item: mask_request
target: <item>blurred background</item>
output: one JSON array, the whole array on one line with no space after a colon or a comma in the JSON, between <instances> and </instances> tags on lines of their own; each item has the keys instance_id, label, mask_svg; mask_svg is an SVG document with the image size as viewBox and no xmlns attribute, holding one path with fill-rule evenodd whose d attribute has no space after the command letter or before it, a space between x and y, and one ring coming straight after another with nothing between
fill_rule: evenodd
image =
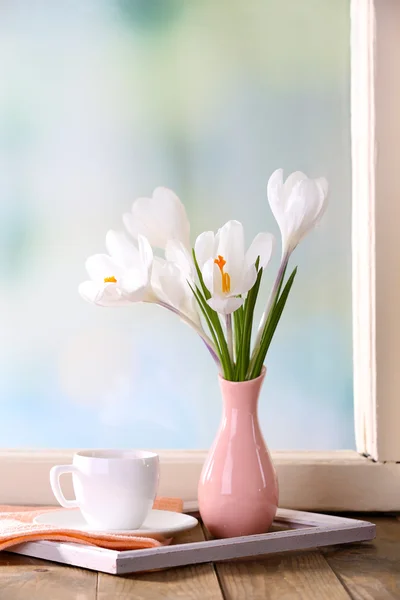
<instances>
[{"instance_id":1,"label":"blurred background","mask_svg":"<svg viewBox=\"0 0 400 600\"><path fill-rule=\"evenodd\" d=\"M349 0L79 0L7 0L0 5L0 447L104 447L207 448L213 440L220 419L221 404L215 367L200 340L181 321L153 306L106 309L86 304L77 293L78 284L85 279L84 259L103 250L106 230L122 228L121 216L138 196L149 195L158 184L174 189L185 204L192 226L192 242L202 230L215 229L231 218L243 221L249 242L258 231L278 232L266 199L266 183L273 169L303 170L310 176L326 176L331 184L330 204L323 222L294 253L291 266L299 265L298 276L267 359L268 373L259 411L267 443L274 449L331 449L354 448L351 328L351 257L350 234L351 196L349 73ZM263 283L265 301L280 259L278 249Z\"/></svg>"}]
</instances>

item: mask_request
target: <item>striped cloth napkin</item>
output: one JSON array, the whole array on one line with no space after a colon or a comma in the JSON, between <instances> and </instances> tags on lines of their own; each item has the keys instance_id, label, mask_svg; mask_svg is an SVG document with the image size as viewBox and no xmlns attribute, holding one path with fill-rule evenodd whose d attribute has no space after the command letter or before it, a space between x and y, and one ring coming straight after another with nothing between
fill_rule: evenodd
<instances>
[{"instance_id":1,"label":"striped cloth napkin","mask_svg":"<svg viewBox=\"0 0 400 600\"><path fill-rule=\"evenodd\" d=\"M83 531L61 528L50 525L32 523L35 517L45 512L55 509L57 507L42 507L0 506L0 550L4 550L18 544L33 541L45 540L71 542L101 547L120 551L158 547L167 544L171 541L160 536L144 537L126 534L105 532ZM178 498L158 497L154 504L154 509L182 512L184 503Z\"/></svg>"}]
</instances>

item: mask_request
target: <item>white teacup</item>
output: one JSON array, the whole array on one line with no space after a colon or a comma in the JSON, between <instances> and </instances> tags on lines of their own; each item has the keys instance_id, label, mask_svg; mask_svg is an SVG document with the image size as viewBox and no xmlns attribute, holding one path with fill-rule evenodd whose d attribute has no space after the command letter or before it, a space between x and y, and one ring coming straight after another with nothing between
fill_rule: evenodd
<instances>
[{"instance_id":1,"label":"white teacup","mask_svg":"<svg viewBox=\"0 0 400 600\"><path fill-rule=\"evenodd\" d=\"M157 491L159 476L159 458L157 454L145 451L117 450L85 450L74 454L72 465L62 465L53 467L50 472L50 481L53 492L58 502L65 508L79 507L85 519L91 527L106 530L138 529L142 524L152 508ZM60 474L72 472L75 500L67 500L62 493L59 480Z\"/></svg>"}]
</instances>

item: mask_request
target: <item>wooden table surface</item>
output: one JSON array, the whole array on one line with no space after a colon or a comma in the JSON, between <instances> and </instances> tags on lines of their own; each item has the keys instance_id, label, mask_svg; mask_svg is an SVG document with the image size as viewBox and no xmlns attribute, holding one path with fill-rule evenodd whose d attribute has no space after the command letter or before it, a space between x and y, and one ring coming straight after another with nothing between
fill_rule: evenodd
<instances>
[{"instance_id":1,"label":"wooden table surface","mask_svg":"<svg viewBox=\"0 0 400 600\"><path fill-rule=\"evenodd\" d=\"M264 600L268 599L277 600L344 600L350 598L360 600L400 599L400 519L394 515L363 515L359 518L374 522L377 526L377 537L374 542L330 547L320 550L289 553L223 563L198 565L128 576L113 576L8 553L0 553L0 600L170 600ZM179 542L199 541L205 538L201 525L181 536Z\"/></svg>"}]
</instances>

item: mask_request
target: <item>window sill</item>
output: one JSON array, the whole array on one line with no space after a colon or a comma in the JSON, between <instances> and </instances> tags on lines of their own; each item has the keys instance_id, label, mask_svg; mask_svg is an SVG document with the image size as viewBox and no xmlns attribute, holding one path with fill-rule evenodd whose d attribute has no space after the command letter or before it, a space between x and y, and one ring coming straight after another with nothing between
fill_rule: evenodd
<instances>
[{"instance_id":1,"label":"window sill","mask_svg":"<svg viewBox=\"0 0 400 600\"><path fill-rule=\"evenodd\" d=\"M400 465L393 463L377 463L352 451L317 452L313 451L281 451L272 453L278 475L280 488L280 506L301 510L347 511L391 511L400 510ZM56 464L68 464L72 461L73 450L2 450L0 454L0 479L3 483L0 490L0 504L52 505L56 503L49 484L49 469ZM197 495L197 485L206 451L190 451L164 450L159 452L161 461L160 495L181 497L188 506L195 506ZM66 495L72 497L72 482L67 476L62 482Z\"/></svg>"}]
</instances>

